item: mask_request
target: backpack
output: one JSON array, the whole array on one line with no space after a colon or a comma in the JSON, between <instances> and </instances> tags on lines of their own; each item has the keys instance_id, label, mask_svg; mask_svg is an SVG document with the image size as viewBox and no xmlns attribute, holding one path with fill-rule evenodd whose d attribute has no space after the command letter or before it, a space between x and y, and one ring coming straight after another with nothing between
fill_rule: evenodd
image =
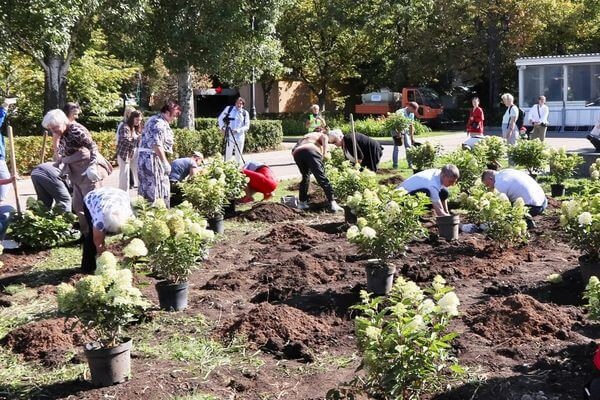
<instances>
[{"instance_id":1,"label":"backpack","mask_svg":"<svg viewBox=\"0 0 600 400\"><path fill-rule=\"evenodd\" d=\"M512 104L511 109L513 106L517 107L518 113L515 124L518 129L521 130L522 127L523 129L524 123L525 113L520 107L513 105ZM510 110L509 108L509 112L510 114Z\"/></svg>"}]
</instances>

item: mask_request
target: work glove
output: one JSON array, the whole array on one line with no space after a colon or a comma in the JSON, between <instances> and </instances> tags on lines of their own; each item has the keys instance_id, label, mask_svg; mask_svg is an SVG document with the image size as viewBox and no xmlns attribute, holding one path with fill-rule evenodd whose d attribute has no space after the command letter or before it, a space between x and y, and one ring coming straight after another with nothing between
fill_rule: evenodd
<instances>
[{"instance_id":1,"label":"work glove","mask_svg":"<svg viewBox=\"0 0 600 400\"><path fill-rule=\"evenodd\" d=\"M101 180L102 179L99 173L97 164L93 163L94 164L90 164L88 168L86 169L82 175L82 176L85 175L89 180L93 182L97 182Z\"/></svg>"},{"instance_id":2,"label":"work glove","mask_svg":"<svg viewBox=\"0 0 600 400\"><path fill-rule=\"evenodd\" d=\"M166 176L170 175L171 170L171 166L168 161L161 161L162 166Z\"/></svg>"}]
</instances>

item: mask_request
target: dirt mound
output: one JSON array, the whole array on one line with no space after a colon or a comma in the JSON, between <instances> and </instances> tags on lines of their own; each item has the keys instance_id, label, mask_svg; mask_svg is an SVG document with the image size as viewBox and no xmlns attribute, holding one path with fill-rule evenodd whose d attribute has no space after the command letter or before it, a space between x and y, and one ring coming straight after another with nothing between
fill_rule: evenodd
<instances>
[{"instance_id":1,"label":"dirt mound","mask_svg":"<svg viewBox=\"0 0 600 400\"><path fill-rule=\"evenodd\" d=\"M384 185L392 185L396 186L400 184L406 179L399 175L395 176L392 176L382 179L379 180L379 184Z\"/></svg>"},{"instance_id":2,"label":"dirt mound","mask_svg":"<svg viewBox=\"0 0 600 400\"><path fill-rule=\"evenodd\" d=\"M571 316L554 305L541 303L527 295L518 294L507 297L492 299L488 304L477 306L465 317L465 321L475 333L497 343L516 345L533 341L559 339L564 340L568 338L571 326L575 322Z\"/></svg>"},{"instance_id":3,"label":"dirt mound","mask_svg":"<svg viewBox=\"0 0 600 400\"><path fill-rule=\"evenodd\" d=\"M250 210L240 215L239 218L251 221L275 222L279 222L296 219L299 215L299 213L293 209L283 204L271 202L263 202L256 205Z\"/></svg>"},{"instance_id":4,"label":"dirt mound","mask_svg":"<svg viewBox=\"0 0 600 400\"><path fill-rule=\"evenodd\" d=\"M80 327L72 331L65 324L63 319L49 319L30 323L20 327L12 331L2 340L2 344L16 353L22 354L25 360L32 361L39 361L43 364L49 366L54 366L58 365L63 361L65 353L84 343L84 339Z\"/></svg>"},{"instance_id":5,"label":"dirt mound","mask_svg":"<svg viewBox=\"0 0 600 400\"><path fill-rule=\"evenodd\" d=\"M285 242L292 244L313 244L325 240L326 235L314 229L307 226L295 224L284 224L273 228L268 234L258 239L259 242L265 244L276 244Z\"/></svg>"},{"instance_id":6,"label":"dirt mound","mask_svg":"<svg viewBox=\"0 0 600 400\"><path fill-rule=\"evenodd\" d=\"M229 337L236 335L245 335L251 343L262 349L273 352L285 358L292 359L302 359L306 361L312 361L313 357L308 347L324 343L327 339L330 333L329 327L317 319L295 308L284 305L272 305L268 303L261 303L251 310L225 325L222 331Z\"/></svg>"},{"instance_id":7,"label":"dirt mound","mask_svg":"<svg viewBox=\"0 0 600 400\"><path fill-rule=\"evenodd\" d=\"M267 301L280 301L288 299L290 296L308 291L319 285L334 281L341 271L334 262L322 261L308 254L299 254L285 262L266 268L257 277L258 282L252 287L260 292L251 300L256 303Z\"/></svg>"}]
</instances>

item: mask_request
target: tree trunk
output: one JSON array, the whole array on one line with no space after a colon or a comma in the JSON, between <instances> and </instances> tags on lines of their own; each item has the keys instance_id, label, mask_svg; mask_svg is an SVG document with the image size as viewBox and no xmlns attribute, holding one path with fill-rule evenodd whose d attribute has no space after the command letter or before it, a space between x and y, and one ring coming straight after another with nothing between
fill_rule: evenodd
<instances>
[{"instance_id":1,"label":"tree trunk","mask_svg":"<svg viewBox=\"0 0 600 400\"><path fill-rule=\"evenodd\" d=\"M261 86L263 93L263 100L264 112L269 114L270 110L269 104L270 98L271 90L273 86L276 81L271 79L270 79L266 81L261 81Z\"/></svg>"},{"instance_id":2,"label":"tree trunk","mask_svg":"<svg viewBox=\"0 0 600 400\"><path fill-rule=\"evenodd\" d=\"M320 107L321 111L325 111L326 107L325 103L327 98L328 92L328 90L326 86L325 85L317 95L319 107Z\"/></svg>"},{"instance_id":3,"label":"tree trunk","mask_svg":"<svg viewBox=\"0 0 600 400\"><path fill-rule=\"evenodd\" d=\"M178 119L178 127L181 128L193 130L195 129L194 120L194 101L192 81L192 75L190 71L190 67L188 64L183 71L177 74L178 84L178 100L181 106L182 113Z\"/></svg>"},{"instance_id":4,"label":"tree trunk","mask_svg":"<svg viewBox=\"0 0 600 400\"><path fill-rule=\"evenodd\" d=\"M44 58L45 85L44 94L44 112L58 108L62 109L66 102L67 88L67 76L70 64L71 63L60 56L54 55L49 55Z\"/></svg>"}]
</instances>

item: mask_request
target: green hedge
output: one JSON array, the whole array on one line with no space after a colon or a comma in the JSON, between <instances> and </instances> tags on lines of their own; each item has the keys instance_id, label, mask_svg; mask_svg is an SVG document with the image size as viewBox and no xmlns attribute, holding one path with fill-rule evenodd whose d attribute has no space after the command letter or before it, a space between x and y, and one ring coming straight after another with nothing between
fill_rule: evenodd
<instances>
[{"instance_id":1,"label":"green hedge","mask_svg":"<svg viewBox=\"0 0 600 400\"><path fill-rule=\"evenodd\" d=\"M201 125L209 128L193 131L182 129L174 129L175 141L174 157L182 157L190 155L194 151L202 151L207 157L222 152L223 136L215 124L213 119L213 125ZM253 121L246 137L245 152L252 152L279 149L282 139L281 121ZM17 167L19 174L28 174L40 161L43 137L39 136L23 136L15 137L15 147ZM116 158L116 134L114 130L100 132L92 132L93 138L97 144L100 152L107 159L114 162ZM45 158L46 162L52 159L52 140L50 135L46 141ZM6 157L10 157L9 149Z\"/></svg>"},{"instance_id":2,"label":"green hedge","mask_svg":"<svg viewBox=\"0 0 600 400\"><path fill-rule=\"evenodd\" d=\"M386 137L391 136L391 133L384 128L384 121L370 118L362 120L355 120L355 131L373 137ZM414 131L415 136L431 131L431 129L421 123L417 119L414 122L415 133ZM344 134L349 133L351 130L350 124L347 123L340 126L340 128Z\"/></svg>"}]
</instances>

